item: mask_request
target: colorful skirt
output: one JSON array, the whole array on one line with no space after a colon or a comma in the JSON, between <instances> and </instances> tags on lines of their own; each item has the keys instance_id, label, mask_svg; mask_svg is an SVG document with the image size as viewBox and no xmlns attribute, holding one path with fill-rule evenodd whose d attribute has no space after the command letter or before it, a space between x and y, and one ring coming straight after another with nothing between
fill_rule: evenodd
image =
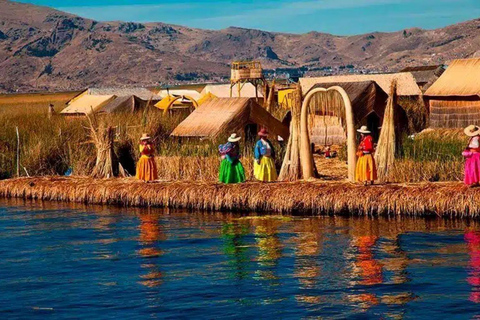
<instances>
[{"instance_id":1,"label":"colorful skirt","mask_svg":"<svg viewBox=\"0 0 480 320\"><path fill-rule=\"evenodd\" d=\"M475 151L472 155L466 158L465 167L465 176L464 180L465 184L470 185L475 184L480 182L480 153L476 152Z\"/></svg>"},{"instance_id":2,"label":"colorful skirt","mask_svg":"<svg viewBox=\"0 0 480 320\"><path fill-rule=\"evenodd\" d=\"M136 174L136 178L140 180L147 181L153 181L158 179L158 174L156 165L154 157L142 156L141 156L138 163L137 162Z\"/></svg>"},{"instance_id":3,"label":"colorful skirt","mask_svg":"<svg viewBox=\"0 0 480 320\"><path fill-rule=\"evenodd\" d=\"M263 156L258 164L256 160L254 160L254 176L257 180L265 182L271 182L276 181L278 177L277 174L274 161L271 157L267 157Z\"/></svg>"},{"instance_id":4,"label":"colorful skirt","mask_svg":"<svg viewBox=\"0 0 480 320\"><path fill-rule=\"evenodd\" d=\"M364 154L363 156L359 157L359 158L356 165L355 180L358 182L367 182L377 180L377 172L376 168L375 161L372 154Z\"/></svg>"},{"instance_id":5,"label":"colorful skirt","mask_svg":"<svg viewBox=\"0 0 480 320\"><path fill-rule=\"evenodd\" d=\"M245 181L245 172L241 162L237 160L233 163L226 159L221 162L219 173L219 181L223 183L229 184L234 183L241 183Z\"/></svg>"}]
</instances>

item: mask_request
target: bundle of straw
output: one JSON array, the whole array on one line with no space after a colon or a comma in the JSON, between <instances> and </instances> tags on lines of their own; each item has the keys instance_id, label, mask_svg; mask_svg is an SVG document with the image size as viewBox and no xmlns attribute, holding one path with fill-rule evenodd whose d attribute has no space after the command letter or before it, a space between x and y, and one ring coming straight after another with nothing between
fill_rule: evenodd
<instances>
[{"instance_id":1,"label":"bundle of straw","mask_svg":"<svg viewBox=\"0 0 480 320\"><path fill-rule=\"evenodd\" d=\"M377 170L380 181L385 181L387 177L389 168L393 166L395 159L395 152L396 138L395 133L394 110L397 100L397 83L394 79L391 84L389 97L387 103L377 149L375 156L375 160L377 164Z\"/></svg>"},{"instance_id":2,"label":"bundle of straw","mask_svg":"<svg viewBox=\"0 0 480 320\"><path fill-rule=\"evenodd\" d=\"M95 178L109 178L121 176L124 177L127 175L120 163L114 149L115 129L111 126L107 126L103 123L99 124L98 123L94 113L93 116L86 115L89 122L90 132L90 136L97 150L96 163L91 176Z\"/></svg>"},{"instance_id":3,"label":"bundle of straw","mask_svg":"<svg viewBox=\"0 0 480 320\"><path fill-rule=\"evenodd\" d=\"M298 84L294 93L294 102L292 106L291 113L290 134L284 159L279 176L279 181L294 181L300 179L302 175L300 157L300 141L301 137L300 130L300 117L302 105L302 95L301 86Z\"/></svg>"}]
</instances>

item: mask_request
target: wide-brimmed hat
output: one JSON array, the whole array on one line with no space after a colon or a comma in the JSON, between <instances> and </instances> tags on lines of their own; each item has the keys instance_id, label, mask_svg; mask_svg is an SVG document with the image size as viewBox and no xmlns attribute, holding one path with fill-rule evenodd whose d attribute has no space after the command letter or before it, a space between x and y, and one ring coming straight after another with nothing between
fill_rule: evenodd
<instances>
[{"instance_id":1,"label":"wide-brimmed hat","mask_svg":"<svg viewBox=\"0 0 480 320\"><path fill-rule=\"evenodd\" d=\"M149 134L143 133L141 138L139 139L142 141L146 140L150 140L152 138L149 136L147 135Z\"/></svg>"},{"instance_id":2,"label":"wide-brimmed hat","mask_svg":"<svg viewBox=\"0 0 480 320\"><path fill-rule=\"evenodd\" d=\"M369 134L372 132L368 130L367 126L361 126L361 128L357 130L357 132L365 134Z\"/></svg>"},{"instance_id":3,"label":"wide-brimmed hat","mask_svg":"<svg viewBox=\"0 0 480 320\"><path fill-rule=\"evenodd\" d=\"M237 141L241 140L241 138L239 135L238 137L236 133L234 133L228 138L228 142L239 142Z\"/></svg>"},{"instance_id":4,"label":"wide-brimmed hat","mask_svg":"<svg viewBox=\"0 0 480 320\"><path fill-rule=\"evenodd\" d=\"M479 127L475 125L470 125L464 129L464 133L468 136L471 137L475 136L480 135L480 127Z\"/></svg>"},{"instance_id":5,"label":"wide-brimmed hat","mask_svg":"<svg viewBox=\"0 0 480 320\"><path fill-rule=\"evenodd\" d=\"M266 128L262 128L258 133L258 136L263 137L264 137L268 136L268 132Z\"/></svg>"}]
</instances>

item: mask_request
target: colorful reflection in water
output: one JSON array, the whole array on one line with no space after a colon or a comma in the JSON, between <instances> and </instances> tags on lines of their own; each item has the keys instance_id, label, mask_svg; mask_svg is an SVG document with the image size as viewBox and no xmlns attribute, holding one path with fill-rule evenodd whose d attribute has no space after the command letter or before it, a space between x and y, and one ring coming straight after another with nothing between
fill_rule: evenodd
<instances>
[{"instance_id":1,"label":"colorful reflection in water","mask_svg":"<svg viewBox=\"0 0 480 320\"><path fill-rule=\"evenodd\" d=\"M322 217L244 216L222 213L189 213L155 209L145 210L4 201L0 203L0 312L4 318L88 318L102 319L225 318L262 317L287 319L310 318L379 318L392 319L471 318L480 317L480 224L470 221L451 221L439 219L387 219Z\"/></svg>"}]
</instances>

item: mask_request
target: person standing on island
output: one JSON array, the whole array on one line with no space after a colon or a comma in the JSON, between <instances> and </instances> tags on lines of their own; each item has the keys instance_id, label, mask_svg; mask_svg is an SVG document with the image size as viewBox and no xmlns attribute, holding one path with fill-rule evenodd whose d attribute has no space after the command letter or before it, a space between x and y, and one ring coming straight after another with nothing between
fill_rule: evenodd
<instances>
[{"instance_id":1,"label":"person standing on island","mask_svg":"<svg viewBox=\"0 0 480 320\"><path fill-rule=\"evenodd\" d=\"M240 148L239 141L242 139L234 133L228 138L228 143L219 146L219 153L221 154L222 160L219 171L219 181L226 184L237 183L241 183L245 181L245 172L243 167L240 161L241 156L240 153Z\"/></svg>"},{"instance_id":2,"label":"person standing on island","mask_svg":"<svg viewBox=\"0 0 480 320\"><path fill-rule=\"evenodd\" d=\"M464 133L470 138L468 145L462 154L465 158L465 172L464 183L471 186L478 186L480 182L480 127L473 125L471 125L464 129Z\"/></svg>"},{"instance_id":3,"label":"person standing on island","mask_svg":"<svg viewBox=\"0 0 480 320\"><path fill-rule=\"evenodd\" d=\"M377 172L374 157L373 158L374 148L373 139L371 135L371 131L368 130L367 126L362 126L358 131L361 135L361 141L357 153L358 159L356 167L355 178L356 182L363 182L365 186L369 184L373 185L375 180L377 179Z\"/></svg>"},{"instance_id":4,"label":"person standing on island","mask_svg":"<svg viewBox=\"0 0 480 320\"><path fill-rule=\"evenodd\" d=\"M275 166L275 151L273 146L271 142L267 139L268 135L267 129L263 128L257 133L260 138L255 144L254 153L255 160L254 165L254 175L257 180L265 182L271 182L276 181L278 177Z\"/></svg>"},{"instance_id":5,"label":"person standing on island","mask_svg":"<svg viewBox=\"0 0 480 320\"><path fill-rule=\"evenodd\" d=\"M136 172L136 178L143 181L148 182L153 181L158 179L158 174L156 165L154 157L154 148L150 137L145 133L141 136L139 148L141 155L137 165Z\"/></svg>"}]
</instances>

